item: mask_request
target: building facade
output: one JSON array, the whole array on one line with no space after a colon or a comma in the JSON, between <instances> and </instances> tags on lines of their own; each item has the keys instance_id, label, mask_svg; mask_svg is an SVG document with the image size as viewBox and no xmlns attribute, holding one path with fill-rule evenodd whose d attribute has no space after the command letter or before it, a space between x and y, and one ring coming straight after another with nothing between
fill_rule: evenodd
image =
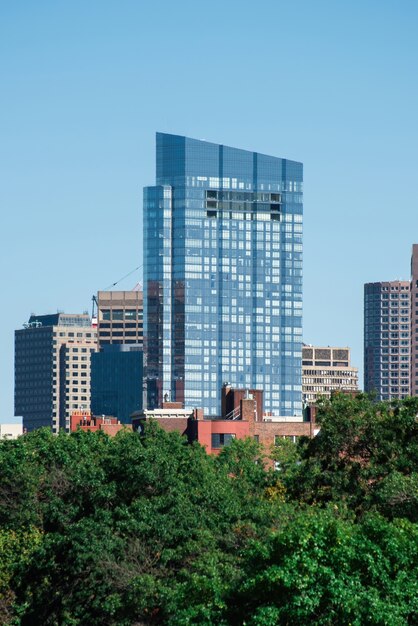
<instances>
[{"instance_id":1,"label":"building facade","mask_svg":"<svg viewBox=\"0 0 418 626\"><path fill-rule=\"evenodd\" d=\"M410 369L410 385L411 395L418 396L418 244L413 244L412 248L411 265L411 319L411 352L410 356L411 360Z\"/></svg>"},{"instance_id":2,"label":"building facade","mask_svg":"<svg viewBox=\"0 0 418 626\"><path fill-rule=\"evenodd\" d=\"M0 423L0 439L16 439L23 434L23 427L22 423Z\"/></svg>"},{"instance_id":3,"label":"building facade","mask_svg":"<svg viewBox=\"0 0 418 626\"><path fill-rule=\"evenodd\" d=\"M230 445L234 439L242 439L250 437L259 443L267 454L271 453L274 446L278 444L282 439L289 439L296 442L299 437L307 437L311 438L317 435L319 431L319 426L316 422L316 407L310 407L303 421L295 421L289 420L276 421L260 413L260 409L263 405L263 392L259 391L254 395L243 389L236 389L226 386L222 387L223 407L222 416L211 419L205 419L202 409L182 409L182 403L170 402L163 402L161 408L142 411L133 416L132 421L133 430L143 432L146 422L151 421L155 422L167 432L177 431L187 437L189 443L197 441L211 454L219 454L223 447ZM223 412L229 408L228 398L234 410L228 413ZM271 460L268 465L274 465Z\"/></svg>"},{"instance_id":4,"label":"building facade","mask_svg":"<svg viewBox=\"0 0 418 626\"><path fill-rule=\"evenodd\" d=\"M99 291L97 295L97 318L98 352L92 356L92 377L91 382L92 404L92 412L97 415L105 414L114 416L123 423L130 423L130 414L143 408L143 292L137 288L129 291Z\"/></svg>"},{"instance_id":5,"label":"building facade","mask_svg":"<svg viewBox=\"0 0 418 626\"><path fill-rule=\"evenodd\" d=\"M302 349L302 391L304 404L312 404L316 402L319 397L330 398L332 393L336 391L353 392L358 391L358 368L352 367L350 361L350 349L347 347L317 347L309 345L304 345Z\"/></svg>"},{"instance_id":6,"label":"building facade","mask_svg":"<svg viewBox=\"0 0 418 626\"><path fill-rule=\"evenodd\" d=\"M221 401L220 390L225 381L239 388L263 389L266 412L287 416L300 415L302 410L301 367L302 332L302 191L303 169L301 163L179 136L157 133L156 185L144 189L144 332L145 340L147 401L149 409L159 406L165 394L186 406L202 408L206 416L219 415Z\"/></svg>"},{"instance_id":7,"label":"building facade","mask_svg":"<svg viewBox=\"0 0 418 626\"><path fill-rule=\"evenodd\" d=\"M116 417L104 415L98 416L94 415L89 411L81 410L72 412L70 419L70 432L75 432L78 430L88 431L92 432L101 431L110 436L114 436L121 430L132 430L132 424L122 424Z\"/></svg>"},{"instance_id":8,"label":"building facade","mask_svg":"<svg viewBox=\"0 0 418 626\"><path fill-rule=\"evenodd\" d=\"M141 410L143 405L143 353L141 348L132 345L115 344L103 346L100 352L92 353L91 362L91 410L94 415L111 415L117 418L121 423L130 424L130 417L133 412Z\"/></svg>"},{"instance_id":9,"label":"building facade","mask_svg":"<svg viewBox=\"0 0 418 626\"><path fill-rule=\"evenodd\" d=\"M409 281L391 281L365 284L364 291L364 387L366 392L375 392L379 400L388 400L392 398L404 398L410 395L411 332L411 294Z\"/></svg>"},{"instance_id":10,"label":"building facade","mask_svg":"<svg viewBox=\"0 0 418 626\"><path fill-rule=\"evenodd\" d=\"M96 330L92 327L89 314L69 314L59 313L52 315L32 315L24 328L15 331L15 415L23 417L23 428L28 431L41 427L50 427L56 434L61 428L69 432L70 424L70 416L73 410L82 409L90 409L90 355L97 350Z\"/></svg>"},{"instance_id":11,"label":"building facade","mask_svg":"<svg viewBox=\"0 0 418 626\"><path fill-rule=\"evenodd\" d=\"M117 344L134 345L142 348L143 340L143 295L142 291L137 289L129 291L99 291L97 295L97 331L98 349L101 350L104 346Z\"/></svg>"}]
</instances>

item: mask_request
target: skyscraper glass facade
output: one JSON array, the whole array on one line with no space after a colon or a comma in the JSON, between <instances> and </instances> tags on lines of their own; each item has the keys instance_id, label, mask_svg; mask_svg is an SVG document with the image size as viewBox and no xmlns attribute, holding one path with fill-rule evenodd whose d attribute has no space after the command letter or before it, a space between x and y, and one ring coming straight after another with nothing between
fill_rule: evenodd
<instances>
[{"instance_id":1,"label":"skyscraper glass facade","mask_svg":"<svg viewBox=\"0 0 418 626\"><path fill-rule=\"evenodd\" d=\"M155 408L165 395L190 407L202 407L207 416L219 415L221 388L226 381L234 387L264 389L265 410L278 416L301 415L302 294L302 192L303 170L301 163L179 136L158 133L156 186L144 188L144 332L148 407Z\"/></svg>"},{"instance_id":2,"label":"skyscraper glass facade","mask_svg":"<svg viewBox=\"0 0 418 626\"><path fill-rule=\"evenodd\" d=\"M122 423L131 424L131 414L136 411L142 410L143 396L143 359L142 346L114 344L103 346L102 351L91 354L91 410L94 415L107 415L115 417Z\"/></svg>"}]
</instances>

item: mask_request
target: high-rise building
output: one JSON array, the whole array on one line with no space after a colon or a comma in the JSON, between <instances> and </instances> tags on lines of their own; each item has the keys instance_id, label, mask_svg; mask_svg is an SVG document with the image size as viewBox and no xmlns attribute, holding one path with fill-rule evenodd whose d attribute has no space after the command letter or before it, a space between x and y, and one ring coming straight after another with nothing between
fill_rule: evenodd
<instances>
[{"instance_id":1,"label":"high-rise building","mask_svg":"<svg viewBox=\"0 0 418 626\"><path fill-rule=\"evenodd\" d=\"M390 281L365 284L364 291L364 387L366 392L375 392L379 400L384 400L407 397L410 393L410 340L411 316L410 281Z\"/></svg>"},{"instance_id":2,"label":"high-rise building","mask_svg":"<svg viewBox=\"0 0 418 626\"><path fill-rule=\"evenodd\" d=\"M92 353L91 362L91 412L96 415L110 415L118 418L121 423L130 424L130 417L132 413L143 409L143 356L142 347L120 344L104 345L100 352Z\"/></svg>"},{"instance_id":3,"label":"high-rise building","mask_svg":"<svg viewBox=\"0 0 418 626\"><path fill-rule=\"evenodd\" d=\"M301 416L302 296L302 190L303 168L301 163L175 135L157 133L156 185L144 189L144 336L146 344L146 371L148 407L153 408L160 404L164 396L190 407L200 407L207 416L219 415L221 407L221 388L227 382L237 388L263 389L265 411L282 416Z\"/></svg>"},{"instance_id":4,"label":"high-rise building","mask_svg":"<svg viewBox=\"0 0 418 626\"><path fill-rule=\"evenodd\" d=\"M411 352L410 356L411 360L410 373L410 393L414 396L418 396L418 244L413 244L412 248L411 267L411 340Z\"/></svg>"},{"instance_id":5,"label":"high-rise building","mask_svg":"<svg viewBox=\"0 0 418 626\"><path fill-rule=\"evenodd\" d=\"M350 349L346 347L317 347L310 345L304 345L302 349L302 388L303 400L305 404L313 404L320 397L330 398L331 394L336 391L353 392L358 391L358 368L352 367L350 363Z\"/></svg>"},{"instance_id":6,"label":"high-rise building","mask_svg":"<svg viewBox=\"0 0 418 626\"><path fill-rule=\"evenodd\" d=\"M98 346L99 350L106 345L122 344L129 345L133 344L142 347L143 341L143 294L141 290L134 289L130 291L99 291L97 297L97 328Z\"/></svg>"},{"instance_id":7,"label":"high-rise building","mask_svg":"<svg viewBox=\"0 0 418 626\"><path fill-rule=\"evenodd\" d=\"M62 429L68 431L70 426L70 416L73 410L90 409L90 354L96 350L96 330L92 328L89 314L70 314L58 313L51 315L31 316L24 328L15 331L15 415L23 417L23 428L29 431L44 426L51 427L54 433Z\"/></svg>"},{"instance_id":8,"label":"high-rise building","mask_svg":"<svg viewBox=\"0 0 418 626\"><path fill-rule=\"evenodd\" d=\"M97 298L97 314L98 352L92 356L91 384L92 404L92 412L99 415L103 414L116 416L122 423L130 423L130 414L143 408L143 296L142 291L135 289L130 291L99 291Z\"/></svg>"}]
</instances>

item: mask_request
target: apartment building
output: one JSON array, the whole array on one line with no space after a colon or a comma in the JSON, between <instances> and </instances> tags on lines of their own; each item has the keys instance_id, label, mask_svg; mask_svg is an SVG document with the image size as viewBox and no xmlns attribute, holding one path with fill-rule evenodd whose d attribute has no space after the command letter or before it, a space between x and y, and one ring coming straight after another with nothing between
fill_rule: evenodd
<instances>
[{"instance_id":1,"label":"apartment building","mask_svg":"<svg viewBox=\"0 0 418 626\"><path fill-rule=\"evenodd\" d=\"M384 282L367 283L364 287L364 387L366 392L375 392L379 400L388 400L394 398L404 398L410 395L411 339L411 281L388 281ZM414 344L414 355L416 349Z\"/></svg>"}]
</instances>

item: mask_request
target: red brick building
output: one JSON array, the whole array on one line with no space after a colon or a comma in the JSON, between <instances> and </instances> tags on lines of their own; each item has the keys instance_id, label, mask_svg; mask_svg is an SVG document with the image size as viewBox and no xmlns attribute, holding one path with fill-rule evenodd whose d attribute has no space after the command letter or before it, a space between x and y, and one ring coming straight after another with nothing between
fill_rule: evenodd
<instances>
[{"instance_id":1,"label":"red brick building","mask_svg":"<svg viewBox=\"0 0 418 626\"><path fill-rule=\"evenodd\" d=\"M263 392L259 390L234 389L225 385L222 390L222 416L218 418L205 419L202 410L196 409L191 410L183 409L181 403L171 403L163 402L160 409L139 412L134 416L132 421L134 430L142 430L145 422L153 419L166 431L177 431L186 436L190 442L197 441L203 445L209 454L219 454L220 450L234 439L254 438L263 446L268 449L281 438L290 438L295 441L299 436L314 437L318 431L315 421L315 408L310 408L306 421L293 421L275 418L263 413Z\"/></svg>"},{"instance_id":2,"label":"red brick building","mask_svg":"<svg viewBox=\"0 0 418 626\"><path fill-rule=\"evenodd\" d=\"M87 431L96 431L100 430L111 436L113 436L122 429L127 429L132 430L132 425L121 424L115 417L109 416L94 416L88 411L79 410L72 413L70 419L70 432L73 432L79 429Z\"/></svg>"}]
</instances>

